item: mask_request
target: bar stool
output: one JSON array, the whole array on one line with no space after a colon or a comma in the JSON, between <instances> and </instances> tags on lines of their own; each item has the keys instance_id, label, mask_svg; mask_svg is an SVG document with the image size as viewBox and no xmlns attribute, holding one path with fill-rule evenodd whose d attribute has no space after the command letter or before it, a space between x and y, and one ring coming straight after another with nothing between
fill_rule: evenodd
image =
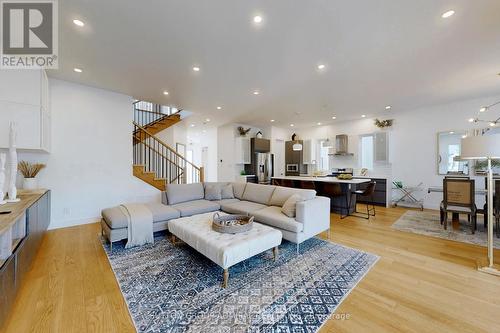
<instances>
[{"instance_id":1,"label":"bar stool","mask_svg":"<svg viewBox=\"0 0 500 333\"><path fill-rule=\"evenodd\" d=\"M336 207L336 208L340 208L340 212L341 218L346 218L349 214L349 209L348 205L347 194L342 191L342 188L340 184L336 183L324 183L324 185L320 194L331 198L344 198L345 204L345 206ZM342 215L342 210L346 210L346 214Z\"/></svg>"},{"instance_id":2,"label":"bar stool","mask_svg":"<svg viewBox=\"0 0 500 333\"><path fill-rule=\"evenodd\" d=\"M356 206L355 208L355 212L353 213L358 213L362 215L365 218L369 220L370 216L375 216L376 213L375 208L373 197L376 185L376 181L371 181L364 190L357 190L352 193L353 194L357 196L363 197L365 198L367 211L366 214L362 212L358 212ZM372 208L368 208L371 203ZM369 198L371 200L366 200ZM370 213L373 212L373 214ZM357 215L352 215L355 216Z\"/></svg>"}]
</instances>

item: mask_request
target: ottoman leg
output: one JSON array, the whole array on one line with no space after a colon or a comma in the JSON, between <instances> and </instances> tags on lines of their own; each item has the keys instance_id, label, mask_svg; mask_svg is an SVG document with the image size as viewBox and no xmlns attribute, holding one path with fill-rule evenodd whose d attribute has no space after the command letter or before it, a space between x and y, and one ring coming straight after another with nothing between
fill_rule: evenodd
<instances>
[{"instance_id":1,"label":"ottoman leg","mask_svg":"<svg viewBox=\"0 0 500 333\"><path fill-rule=\"evenodd\" d=\"M227 268L225 270L224 268L223 279L223 288L226 288L228 284L229 274L229 272Z\"/></svg>"},{"instance_id":2,"label":"ottoman leg","mask_svg":"<svg viewBox=\"0 0 500 333\"><path fill-rule=\"evenodd\" d=\"M276 261L278 257L279 253L279 251L278 247L274 247L273 250L273 260Z\"/></svg>"}]
</instances>

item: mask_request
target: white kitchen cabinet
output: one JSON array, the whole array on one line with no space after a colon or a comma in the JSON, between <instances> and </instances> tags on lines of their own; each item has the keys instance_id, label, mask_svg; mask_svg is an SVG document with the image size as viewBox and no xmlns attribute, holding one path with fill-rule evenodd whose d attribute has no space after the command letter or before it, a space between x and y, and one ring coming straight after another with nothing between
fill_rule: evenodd
<instances>
[{"instance_id":1,"label":"white kitchen cabinet","mask_svg":"<svg viewBox=\"0 0 500 333\"><path fill-rule=\"evenodd\" d=\"M235 139L235 164L251 164L251 147L250 138L240 137L239 137Z\"/></svg>"},{"instance_id":2,"label":"white kitchen cabinet","mask_svg":"<svg viewBox=\"0 0 500 333\"><path fill-rule=\"evenodd\" d=\"M9 144L9 130L11 122L17 122L17 148L20 149L50 151L50 127L51 122L49 96L48 79L44 70L4 70L0 76L0 148L8 148Z\"/></svg>"},{"instance_id":3,"label":"white kitchen cabinet","mask_svg":"<svg viewBox=\"0 0 500 333\"><path fill-rule=\"evenodd\" d=\"M378 132L374 134L374 162L377 163L386 163L389 161L388 146L388 133L386 132Z\"/></svg>"},{"instance_id":4,"label":"white kitchen cabinet","mask_svg":"<svg viewBox=\"0 0 500 333\"><path fill-rule=\"evenodd\" d=\"M303 158L303 163L306 164L316 164L316 148L314 140L309 139L307 140L303 140L303 152L302 150Z\"/></svg>"}]
</instances>

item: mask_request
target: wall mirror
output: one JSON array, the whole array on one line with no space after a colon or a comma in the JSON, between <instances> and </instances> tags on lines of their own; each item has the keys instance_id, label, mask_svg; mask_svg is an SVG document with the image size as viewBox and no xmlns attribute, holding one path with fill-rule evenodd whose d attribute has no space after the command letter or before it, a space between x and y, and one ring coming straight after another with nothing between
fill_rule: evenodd
<instances>
[{"instance_id":1,"label":"wall mirror","mask_svg":"<svg viewBox=\"0 0 500 333\"><path fill-rule=\"evenodd\" d=\"M459 131L450 131L438 133L438 150L437 154L438 172L439 175L469 175L469 161L462 161L456 158L460 156L461 150L461 139L468 133L464 130Z\"/></svg>"}]
</instances>

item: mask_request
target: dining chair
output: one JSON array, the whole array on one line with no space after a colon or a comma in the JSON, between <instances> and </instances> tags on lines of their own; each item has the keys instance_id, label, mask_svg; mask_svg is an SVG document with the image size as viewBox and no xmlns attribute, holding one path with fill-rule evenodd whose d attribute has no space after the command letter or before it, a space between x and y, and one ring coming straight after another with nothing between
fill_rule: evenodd
<instances>
[{"instance_id":1,"label":"dining chair","mask_svg":"<svg viewBox=\"0 0 500 333\"><path fill-rule=\"evenodd\" d=\"M443 178L443 200L440 205L441 221L446 231L448 223L448 214L449 212L457 214L466 214L470 217L471 231L474 235L477 225L477 208L475 202L475 181L470 179L462 178Z\"/></svg>"}]
</instances>

